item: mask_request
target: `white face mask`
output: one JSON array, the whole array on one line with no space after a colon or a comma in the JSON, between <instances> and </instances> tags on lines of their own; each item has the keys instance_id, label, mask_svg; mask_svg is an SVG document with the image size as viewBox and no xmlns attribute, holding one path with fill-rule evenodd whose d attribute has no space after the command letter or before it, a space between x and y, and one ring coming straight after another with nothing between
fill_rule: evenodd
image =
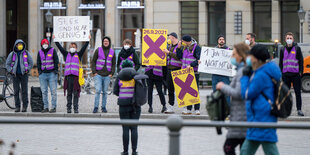
<instances>
[{"instance_id":1,"label":"white face mask","mask_svg":"<svg viewBox=\"0 0 310 155\"><path fill-rule=\"evenodd\" d=\"M289 45L291 45L293 42L293 40L289 39L285 41L287 42L286 43Z\"/></svg>"},{"instance_id":2,"label":"white face mask","mask_svg":"<svg viewBox=\"0 0 310 155\"><path fill-rule=\"evenodd\" d=\"M245 40L245 44L250 45L250 41L249 40Z\"/></svg>"},{"instance_id":3,"label":"white face mask","mask_svg":"<svg viewBox=\"0 0 310 155\"><path fill-rule=\"evenodd\" d=\"M77 50L74 48L70 48L70 52L73 53Z\"/></svg>"},{"instance_id":4,"label":"white face mask","mask_svg":"<svg viewBox=\"0 0 310 155\"><path fill-rule=\"evenodd\" d=\"M124 49L126 50L130 48L130 45L124 45Z\"/></svg>"},{"instance_id":5,"label":"white face mask","mask_svg":"<svg viewBox=\"0 0 310 155\"><path fill-rule=\"evenodd\" d=\"M48 45L46 44L44 44L42 45L43 49L47 49L48 47Z\"/></svg>"}]
</instances>

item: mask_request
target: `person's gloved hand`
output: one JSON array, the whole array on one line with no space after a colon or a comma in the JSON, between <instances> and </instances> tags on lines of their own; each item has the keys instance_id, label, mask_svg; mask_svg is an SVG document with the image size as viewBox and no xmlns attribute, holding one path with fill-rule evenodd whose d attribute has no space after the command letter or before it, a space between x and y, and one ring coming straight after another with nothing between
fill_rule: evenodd
<instances>
[{"instance_id":1,"label":"person's gloved hand","mask_svg":"<svg viewBox=\"0 0 310 155\"><path fill-rule=\"evenodd\" d=\"M243 76L251 76L253 72L252 67L248 66L244 68L243 71Z\"/></svg>"}]
</instances>

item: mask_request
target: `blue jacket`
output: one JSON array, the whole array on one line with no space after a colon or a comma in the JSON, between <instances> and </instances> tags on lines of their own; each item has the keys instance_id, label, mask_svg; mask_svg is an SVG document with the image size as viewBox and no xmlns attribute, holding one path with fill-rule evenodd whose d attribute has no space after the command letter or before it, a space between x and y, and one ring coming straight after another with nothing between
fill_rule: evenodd
<instances>
[{"instance_id":1,"label":"blue jacket","mask_svg":"<svg viewBox=\"0 0 310 155\"><path fill-rule=\"evenodd\" d=\"M251 77L247 76L243 76L241 79L241 94L244 99L246 99L246 103L247 121L250 122L277 122L277 118L270 114L271 106L262 94L263 93L272 101L274 101L274 85L272 82L272 78L280 82L281 76L281 72L278 66L274 62L270 62L265 64L259 68L253 73ZM276 131L276 129L251 128L250 128L247 131L246 139L251 140L257 141L274 142L278 142Z\"/></svg>"}]
</instances>

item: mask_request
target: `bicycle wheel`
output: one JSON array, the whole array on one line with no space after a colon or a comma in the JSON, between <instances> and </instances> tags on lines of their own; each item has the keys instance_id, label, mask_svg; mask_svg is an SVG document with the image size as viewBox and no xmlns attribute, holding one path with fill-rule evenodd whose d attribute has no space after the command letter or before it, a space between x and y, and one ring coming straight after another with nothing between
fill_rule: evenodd
<instances>
[{"instance_id":1,"label":"bicycle wheel","mask_svg":"<svg viewBox=\"0 0 310 155\"><path fill-rule=\"evenodd\" d=\"M6 81L4 88L4 93L3 91L4 97L6 99L4 99L7 106L11 109L15 109L14 98L14 94L13 83L7 82Z\"/></svg>"}]
</instances>

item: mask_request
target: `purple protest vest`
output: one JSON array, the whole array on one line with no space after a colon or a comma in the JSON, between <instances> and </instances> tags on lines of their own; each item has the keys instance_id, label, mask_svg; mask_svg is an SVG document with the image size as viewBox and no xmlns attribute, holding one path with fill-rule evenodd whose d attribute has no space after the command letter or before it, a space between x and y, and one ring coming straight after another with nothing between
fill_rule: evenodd
<instances>
[{"instance_id":1,"label":"purple protest vest","mask_svg":"<svg viewBox=\"0 0 310 155\"><path fill-rule=\"evenodd\" d=\"M163 77L162 67L160 66L147 66L145 70L145 72L146 72L152 69L153 70L153 74L158 76Z\"/></svg>"},{"instance_id":2,"label":"purple protest vest","mask_svg":"<svg viewBox=\"0 0 310 155\"><path fill-rule=\"evenodd\" d=\"M54 68L54 62L53 58L54 48L52 48L47 52L47 56L46 57L44 53L41 49L39 52L41 60L41 70L45 70L43 69L49 70L53 70Z\"/></svg>"},{"instance_id":3,"label":"purple protest vest","mask_svg":"<svg viewBox=\"0 0 310 155\"><path fill-rule=\"evenodd\" d=\"M186 48L183 52L182 67L182 69L187 68L187 66L191 64L192 62L196 60L196 58L194 56L194 52L197 45L198 44L195 44L191 52L190 50L189 52ZM198 66L194 66L196 67L193 67L195 72L198 70Z\"/></svg>"},{"instance_id":4,"label":"purple protest vest","mask_svg":"<svg viewBox=\"0 0 310 155\"><path fill-rule=\"evenodd\" d=\"M111 72L112 65L112 61L114 54L114 50L110 49L108 55L108 56L106 59L105 56L104 52L101 46L100 48L99 46L98 51L98 58L96 62L96 70L102 70L106 63L106 67L109 72Z\"/></svg>"},{"instance_id":5,"label":"purple protest vest","mask_svg":"<svg viewBox=\"0 0 310 155\"><path fill-rule=\"evenodd\" d=\"M169 57L168 60L168 66L170 63L170 65L178 67L182 67L182 61L181 60L177 60L172 57ZM176 54L176 49L178 48L178 44L173 50L172 52L175 54ZM170 52L171 50L172 44L169 49Z\"/></svg>"},{"instance_id":6,"label":"purple protest vest","mask_svg":"<svg viewBox=\"0 0 310 155\"><path fill-rule=\"evenodd\" d=\"M123 61L127 59L128 60L132 62L134 68L135 66L135 64L133 60L133 52L130 56L125 59L126 58L120 57L121 61L120 65L120 69L122 69L122 65Z\"/></svg>"},{"instance_id":7,"label":"purple protest vest","mask_svg":"<svg viewBox=\"0 0 310 155\"><path fill-rule=\"evenodd\" d=\"M28 65L29 67L28 62L28 56L26 51L23 51L22 55L23 59L24 66L25 68L25 72L29 71L28 70ZM14 52L13 54L11 66L12 68L12 71L15 64L17 54Z\"/></svg>"},{"instance_id":8,"label":"purple protest vest","mask_svg":"<svg viewBox=\"0 0 310 155\"><path fill-rule=\"evenodd\" d=\"M289 72L294 73L299 73L299 67L298 60L296 58L296 50L295 45L290 52L290 53L288 52L286 48L285 48L284 52L283 61L283 73Z\"/></svg>"},{"instance_id":9,"label":"purple protest vest","mask_svg":"<svg viewBox=\"0 0 310 155\"><path fill-rule=\"evenodd\" d=\"M133 78L132 80L128 81L123 81L121 80L118 82L120 90L119 93L119 97L120 99L124 99L133 98L134 94L134 92L135 82Z\"/></svg>"},{"instance_id":10,"label":"purple protest vest","mask_svg":"<svg viewBox=\"0 0 310 155\"><path fill-rule=\"evenodd\" d=\"M72 75L79 76L79 58L77 53L75 53L72 57L70 53L68 53L67 56L65 64L65 76Z\"/></svg>"}]
</instances>

